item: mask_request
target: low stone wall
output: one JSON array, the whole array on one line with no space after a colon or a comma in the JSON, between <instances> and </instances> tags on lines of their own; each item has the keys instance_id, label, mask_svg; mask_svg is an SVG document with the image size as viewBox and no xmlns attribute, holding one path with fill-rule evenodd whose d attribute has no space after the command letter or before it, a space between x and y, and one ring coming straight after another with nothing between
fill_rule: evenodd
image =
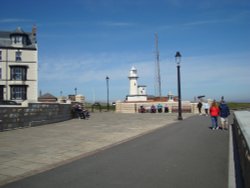
<instances>
[{"instance_id":1,"label":"low stone wall","mask_svg":"<svg viewBox=\"0 0 250 188\"><path fill-rule=\"evenodd\" d=\"M41 125L58 122L67 120L72 119L72 105L70 104L48 103L29 103L26 107L22 106L0 106L0 129L1 131L24 127L28 127Z\"/></svg>"},{"instance_id":2,"label":"low stone wall","mask_svg":"<svg viewBox=\"0 0 250 188\"><path fill-rule=\"evenodd\" d=\"M139 111L140 106L142 106L147 109L151 109L149 108L153 105L158 106L156 105L160 103L163 107L163 113L165 105L167 105L169 114L170 113L177 113L178 111L178 102L135 102L116 102L116 112L121 113L138 113ZM182 103L182 112L185 113L198 113L197 104L198 103L192 103L184 101Z\"/></svg>"},{"instance_id":3,"label":"low stone wall","mask_svg":"<svg viewBox=\"0 0 250 188\"><path fill-rule=\"evenodd\" d=\"M250 187L250 111L237 111L235 112L234 113L234 123L232 127L233 127L234 138L236 149L235 160L240 163L239 165L240 167L238 171L239 175L237 176L239 180L236 181L242 181L242 187Z\"/></svg>"}]
</instances>

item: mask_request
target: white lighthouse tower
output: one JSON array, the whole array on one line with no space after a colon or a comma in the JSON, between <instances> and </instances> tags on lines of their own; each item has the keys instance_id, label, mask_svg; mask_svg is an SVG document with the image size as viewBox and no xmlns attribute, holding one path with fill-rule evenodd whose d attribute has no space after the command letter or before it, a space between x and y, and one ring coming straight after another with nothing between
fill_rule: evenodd
<instances>
[{"instance_id":1,"label":"white lighthouse tower","mask_svg":"<svg viewBox=\"0 0 250 188\"><path fill-rule=\"evenodd\" d=\"M137 70L133 65L129 73L129 77L128 75L130 86L129 91L129 95L127 97L127 101L147 101L146 88L146 86L139 86L137 82L138 78L139 78L137 74Z\"/></svg>"},{"instance_id":2,"label":"white lighthouse tower","mask_svg":"<svg viewBox=\"0 0 250 188\"><path fill-rule=\"evenodd\" d=\"M137 81L138 77L137 73L137 69L133 66L130 71L129 73L129 77L127 78L129 78L130 86L129 95L138 95L138 88Z\"/></svg>"}]
</instances>

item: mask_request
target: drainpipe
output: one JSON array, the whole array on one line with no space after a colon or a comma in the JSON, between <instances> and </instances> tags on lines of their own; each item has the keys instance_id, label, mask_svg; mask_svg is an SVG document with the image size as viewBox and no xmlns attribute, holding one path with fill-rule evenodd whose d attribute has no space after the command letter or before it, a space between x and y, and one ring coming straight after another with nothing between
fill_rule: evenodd
<instances>
[{"instance_id":1,"label":"drainpipe","mask_svg":"<svg viewBox=\"0 0 250 188\"><path fill-rule=\"evenodd\" d=\"M5 100L8 100L8 49L6 49L6 89L5 96Z\"/></svg>"}]
</instances>

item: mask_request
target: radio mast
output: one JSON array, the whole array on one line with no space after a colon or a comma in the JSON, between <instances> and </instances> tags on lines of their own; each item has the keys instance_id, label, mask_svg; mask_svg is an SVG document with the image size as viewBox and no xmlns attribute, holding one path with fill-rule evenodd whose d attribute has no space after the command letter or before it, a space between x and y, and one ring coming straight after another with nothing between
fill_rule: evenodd
<instances>
[{"instance_id":1,"label":"radio mast","mask_svg":"<svg viewBox=\"0 0 250 188\"><path fill-rule=\"evenodd\" d=\"M158 45L158 35L159 34L155 33L155 43L156 53L155 51L156 55L155 68L155 95L161 99L161 83L160 68L159 52Z\"/></svg>"}]
</instances>

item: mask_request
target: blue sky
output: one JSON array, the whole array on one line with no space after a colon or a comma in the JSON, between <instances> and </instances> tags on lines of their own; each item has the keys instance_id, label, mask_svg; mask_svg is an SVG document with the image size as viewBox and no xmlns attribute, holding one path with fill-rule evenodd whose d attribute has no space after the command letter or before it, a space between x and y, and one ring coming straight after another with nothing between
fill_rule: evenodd
<instances>
[{"instance_id":1,"label":"blue sky","mask_svg":"<svg viewBox=\"0 0 250 188\"><path fill-rule=\"evenodd\" d=\"M44 93L49 92L56 96L62 91L64 95L73 94L76 87L79 94L86 96L87 101L106 101L106 76L109 76L110 92L110 101L123 100L129 92L128 74L131 67L135 66L138 70L139 78L138 82L142 85L147 85L147 93L155 95L155 43L154 34L158 32L159 42L162 91L163 96L170 91L177 95L176 66L174 57L177 50L182 54L181 70L182 90L182 99L191 101L195 96L204 95L208 98L219 100L222 95L228 101L250 101L250 1L246 0L74 0L68 1L64 0L39 0L35 1L29 0L22 1L14 0L1 2L0 21L0 30L14 30L19 26L24 30L30 32L35 23L37 27L37 35L39 50L39 89Z\"/></svg>"}]
</instances>

